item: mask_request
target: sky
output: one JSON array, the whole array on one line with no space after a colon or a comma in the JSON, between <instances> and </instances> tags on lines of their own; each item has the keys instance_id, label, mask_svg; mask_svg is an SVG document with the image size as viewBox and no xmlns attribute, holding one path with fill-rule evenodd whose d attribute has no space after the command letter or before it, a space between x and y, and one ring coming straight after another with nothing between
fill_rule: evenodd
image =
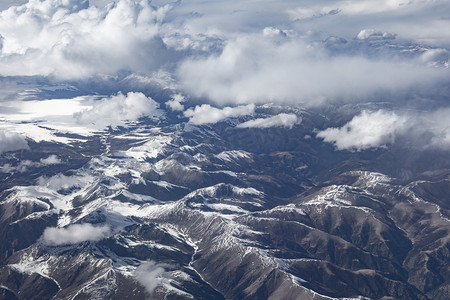
<instances>
[{"instance_id":1,"label":"sky","mask_svg":"<svg viewBox=\"0 0 450 300\"><path fill-rule=\"evenodd\" d=\"M51 113L51 124L83 132L138 119L143 115L155 116L163 109L178 113L194 125L212 124L230 117L254 115L255 106L270 103L311 107L340 103L361 103L375 101L406 102L416 95L432 97L431 90L444 95L435 110L421 113L374 111L363 112L348 123L332 129L325 129L317 136L340 150L359 151L395 142L395 137L409 131L404 124L426 123L434 136L441 136L432 144L447 145L448 127L444 119L428 120L448 108L450 29L450 3L445 0L379 0L273 1L269 0L229 1L211 1L83 0L47 0L7 1L0 3L0 114L5 121L25 112L16 103L25 99L41 101L38 90L56 88L76 89L78 98L66 97L73 110L68 113L72 118L58 118L58 112ZM0 139L6 145L2 151L28 148L23 138L31 136L26 127L18 130L0 121ZM240 125L240 128L282 126L289 128L300 123L297 116L283 114ZM386 121L393 122L379 137L363 139L363 144L348 144L352 139L346 132L356 135L368 132L362 126ZM153 99L148 91L162 90L169 95L167 99ZM111 111L121 111L120 117L111 116ZM396 132L384 132L393 128L398 128Z\"/></svg>"}]
</instances>

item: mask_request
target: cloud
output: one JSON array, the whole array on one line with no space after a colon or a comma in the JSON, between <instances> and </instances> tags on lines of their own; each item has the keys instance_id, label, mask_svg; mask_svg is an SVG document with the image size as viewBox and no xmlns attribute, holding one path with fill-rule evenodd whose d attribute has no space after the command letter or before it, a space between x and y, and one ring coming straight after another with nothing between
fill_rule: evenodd
<instances>
[{"instance_id":1,"label":"cloud","mask_svg":"<svg viewBox=\"0 0 450 300\"><path fill-rule=\"evenodd\" d=\"M383 32L377 31L373 29L364 29L360 31L356 37L357 39L362 40L391 40L396 38L396 34L389 33L387 32Z\"/></svg>"},{"instance_id":2,"label":"cloud","mask_svg":"<svg viewBox=\"0 0 450 300\"><path fill-rule=\"evenodd\" d=\"M53 246L75 244L80 243L86 241L98 241L107 237L110 233L110 228L107 226L94 226L88 223L78 224L71 225L65 228L58 228L56 227L46 228L41 238L44 244Z\"/></svg>"},{"instance_id":3,"label":"cloud","mask_svg":"<svg viewBox=\"0 0 450 300\"><path fill-rule=\"evenodd\" d=\"M156 262L148 261L143 263L135 270L134 274L138 282L144 286L149 294L152 294L154 290L163 280L162 276L165 271L165 265L160 264L156 264Z\"/></svg>"},{"instance_id":4,"label":"cloud","mask_svg":"<svg viewBox=\"0 0 450 300\"><path fill-rule=\"evenodd\" d=\"M0 172L7 173L17 172L22 173L26 172L30 167L33 168L57 164L61 164L61 160L55 155L50 155L49 157L41 159L40 160L39 162L34 162L30 160L21 160L18 165L14 166L10 164L5 164L4 166L0 167Z\"/></svg>"},{"instance_id":5,"label":"cloud","mask_svg":"<svg viewBox=\"0 0 450 300\"><path fill-rule=\"evenodd\" d=\"M333 143L338 150L362 151L371 148L376 148L385 146L394 142L397 135L402 132L407 128L406 123L406 118L393 112L388 112L380 109L379 111L373 112L364 111L360 114L356 116L349 122L340 128L329 128L317 133L317 137L321 138L326 142Z\"/></svg>"},{"instance_id":6,"label":"cloud","mask_svg":"<svg viewBox=\"0 0 450 300\"><path fill-rule=\"evenodd\" d=\"M234 107L225 107L221 109L212 106L208 104L203 104L203 105L188 109L184 112L184 116L189 118L189 122L193 124L198 125L216 123L225 119L228 118L243 116L253 114L255 109L255 105L251 104Z\"/></svg>"},{"instance_id":7,"label":"cloud","mask_svg":"<svg viewBox=\"0 0 450 300\"><path fill-rule=\"evenodd\" d=\"M3 46L0 56L1 67L0 74L4 76L30 76L34 75L55 76L61 79L77 79L89 77L95 75L113 75L120 71L129 70L136 72L146 72L157 69L169 54L158 33L160 25L170 6L166 5L156 8L152 7L148 1L139 1L121 0L106 6L95 7L85 0L45 0L43 1L31 1L19 6L13 6L4 11L0 12L0 33L3 37Z\"/></svg>"},{"instance_id":8,"label":"cloud","mask_svg":"<svg viewBox=\"0 0 450 300\"><path fill-rule=\"evenodd\" d=\"M51 155L44 159L40 159L40 163L43 165L48 165L61 164L61 159L56 155Z\"/></svg>"},{"instance_id":9,"label":"cloud","mask_svg":"<svg viewBox=\"0 0 450 300\"><path fill-rule=\"evenodd\" d=\"M267 118L260 118L248 121L240 124L235 127L240 128L262 128L279 127L283 127L292 128L295 124L299 124L301 122L301 118L297 117L298 116L294 114L290 114L283 113Z\"/></svg>"},{"instance_id":10,"label":"cloud","mask_svg":"<svg viewBox=\"0 0 450 300\"><path fill-rule=\"evenodd\" d=\"M180 94L173 94L171 100L170 100L165 103L172 111L183 111L184 109L184 105L180 103L182 103L186 101L186 100L184 96Z\"/></svg>"},{"instance_id":11,"label":"cloud","mask_svg":"<svg viewBox=\"0 0 450 300\"><path fill-rule=\"evenodd\" d=\"M337 150L361 151L366 149L383 147L392 144L401 139L404 146L419 149L433 149L450 150L450 121L448 117L450 113L450 107L436 109L432 111L406 110L407 111L393 111L379 110L374 112L364 111L362 112L340 128L328 128L317 133L317 137L322 139L326 142L334 144Z\"/></svg>"},{"instance_id":12,"label":"cloud","mask_svg":"<svg viewBox=\"0 0 450 300\"><path fill-rule=\"evenodd\" d=\"M400 51L384 56L378 51L374 57L358 50L357 44L353 50L351 45L347 46L349 53L356 51L357 55L349 54L345 51L330 54L321 42L313 44L300 37L273 38L261 33L253 35L242 35L227 42L221 54L202 58L188 58L180 66L177 72L181 88L188 94L200 98L206 98L216 103L264 103L268 102L301 103L308 105L322 104L323 100L344 99L348 100L369 97L380 91L393 93L407 90L412 87L427 86L449 77L449 70L444 68L431 68L416 58L401 58Z\"/></svg>"},{"instance_id":13,"label":"cloud","mask_svg":"<svg viewBox=\"0 0 450 300\"><path fill-rule=\"evenodd\" d=\"M350 0L302 1L301 5L296 0L276 1L271 0L255 1L177 1L167 5L163 1L107 0L44 0L8 7L14 2L8 1L0 15L1 48L0 52L1 76L13 78L13 76L42 76L51 81L67 81L90 93L109 94L124 91L143 91L147 94L150 89L170 90L171 94L184 94L187 99L202 100L219 106L241 104L274 102L315 105L334 100L355 101L372 97L379 92L400 93L411 88L426 92L431 90L434 84L449 83L448 52L450 45L450 31L441 29L450 27L450 20L447 15L449 4L444 1ZM169 109L182 111L183 103L173 98L166 103ZM330 48L328 37L336 37L335 41L346 41L345 46L335 44ZM439 53L423 54L434 49L442 49ZM92 84L93 77L98 84Z\"/></svg>"},{"instance_id":14,"label":"cloud","mask_svg":"<svg viewBox=\"0 0 450 300\"><path fill-rule=\"evenodd\" d=\"M17 133L8 131L0 130L0 153L11 151L14 151L24 149L29 149L29 147L25 137Z\"/></svg>"},{"instance_id":15,"label":"cloud","mask_svg":"<svg viewBox=\"0 0 450 300\"><path fill-rule=\"evenodd\" d=\"M158 107L160 106L152 98L146 97L143 93L137 92L130 92L125 95L119 92L118 94L93 102L92 108L73 114L78 124L89 125L93 125L99 128L103 128L107 126L115 126L124 124L127 121L135 121L144 116L155 116L159 114Z\"/></svg>"},{"instance_id":16,"label":"cloud","mask_svg":"<svg viewBox=\"0 0 450 300\"><path fill-rule=\"evenodd\" d=\"M429 112L422 116L418 123L421 129L419 133L423 132L422 136L431 136L431 140L425 140L425 147L430 148L436 148L450 150L450 120L448 116L450 115L450 108L441 108L435 111Z\"/></svg>"}]
</instances>

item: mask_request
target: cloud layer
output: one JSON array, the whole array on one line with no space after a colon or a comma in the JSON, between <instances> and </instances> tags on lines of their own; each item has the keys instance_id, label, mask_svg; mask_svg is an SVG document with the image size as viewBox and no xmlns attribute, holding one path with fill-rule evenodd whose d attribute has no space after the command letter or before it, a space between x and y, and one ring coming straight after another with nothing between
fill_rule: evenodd
<instances>
[{"instance_id":1,"label":"cloud layer","mask_svg":"<svg viewBox=\"0 0 450 300\"><path fill-rule=\"evenodd\" d=\"M48 245L55 246L62 245L75 244L80 243L86 241L98 241L106 237L110 234L110 228L107 226L94 226L88 223L78 224L71 225L65 228L46 228L41 238L43 242Z\"/></svg>"},{"instance_id":2,"label":"cloud layer","mask_svg":"<svg viewBox=\"0 0 450 300\"><path fill-rule=\"evenodd\" d=\"M441 29L450 27L450 21L447 17L450 5L441 1L418 0L409 2L364 0L358 1L328 0L319 4L311 0L299 2L294 0L245 2L234 0L226 2L183 1L167 4L163 1L103 0L86 1L82 0L33 0L24 4L10 7L0 13L0 59L2 76L28 76L39 75L54 80L79 80L85 84L87 79L106 80L121 78L127 83L144 89L148 87L145 82L160 82L163 88L177 89L187 96L213 102L218 105L275 102L303 103L311 105L338 98L348 101L371 96L378 90L395 92L422 85L422 90L428 90L431 83L449 80L449 69L429 67L437 62L444 66L448 65L450 32ZM170 109L181 110L180 102L168 102ZM159 73L167 75L162 82Z\"/></svg>"},{"instance_id":3,"label":"cloud layer","mask_svg":"<svg viewBox=\"0 0 450 300\"><path fill-rule=\"evenodd\" d=\"M188 59L181 64L178 71L181 86L190 94L197 97L210 99L216 103L264 103L268 102L301 103L308 105L322 104L323 100L347 98L346 101L370 96L379 91L394 93L404 91L414 86L422 85L427 86L449 75L448 69L431 68L418 58L407 59L391 56L374 57L361 53L349 55L347 51L360 51L356 49L348 49L343 54L337 53L331 55L322 43L312 44L300 37L295 36L291 37L279 34L275 37L262 33L253 35L244 36L228 41L221 54L198 59Z\"/></svg>"},{"instance_id":4,"label":"cloud layer","mask_svg":"<svg viewBox=\"0 0 450 300\"><path fill-rule=\"evenodd\" d=\"M21 107L1 105L10 110L2 112L1 129L13 129L34 139L70 142L69 138L53 135L52 130L86 135L109 126L120 126L144 116L158 115L158 104L148 96L152 95L169 110L183 114L192 125L211 124L230 118L254 114L255 104L269 103L314 106L338 102L409 101L411 94L434 98L450 83L450 31L441 28L450 28L450 5L447 1L417 0L406 2L399 0L328 0L320 2L309 0L300 2L293 0L231 1L176 1L170 4L164 1L132 0L35 0L15 2L7 0L0 7L0 87L3 104L12 96L20 98L19 83L25 78L35 81L37 90L42 83L73 87L76 92L89 94L59 106L68 109L45 116L36 114L48 108L50 101L28 102L26 116ZM433 112L411 113L381 111L363 113L341 128L329 128L319 133L319 137L341 149L357 151L391 144L399 137L405 136L407 131L430 136L429 146L447 145L448 128L444 117L431 120ZM258 119L242 123L239 127L293 126L298 121L292 116L279 115L265 119ZM3 130L0 134L0 152L10 149L26 149L26 140L18 134L7 137ZM47 128L21 122L24 117L40 119ZM8 115L14 117L15 126L9 127ZM106 95L101 101L95 101L93 95ZM120 91L135 91L123 95ZM419 122L425 129L417 129Z\"/></svg>"}]
</instances>

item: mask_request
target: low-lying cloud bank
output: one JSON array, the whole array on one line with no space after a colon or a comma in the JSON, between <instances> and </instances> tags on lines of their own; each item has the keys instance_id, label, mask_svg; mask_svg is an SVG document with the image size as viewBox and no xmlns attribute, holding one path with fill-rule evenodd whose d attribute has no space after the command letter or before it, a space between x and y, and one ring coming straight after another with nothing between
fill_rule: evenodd
<instances>
[{"instance_id":1,"label":"low-lying cloud bank","mask_svg":"<svg viewBox=\"0 0 450 300\"><path fill-rule=\"evenodd\" d=\"M344 101L358 101L362 98L371 96L378 92L391 93L403 92L414 87L429 86L450 76L449 70L444 68L434 68L423 62L420 56L409 58L401 57L400 53L378 57L365 54L356 49L349 49L343 53L329 53L321 43L313 44L300 37L279 34L275 37L263 34L247 35L228 41L221 54L202 58L187 59L179 66L178 73L181 87L189 94L201 98L206 98L216 103L265 103L274 101L291 104L318 105L330 100L339 99L347 99ZM350 53L356 51L356 55Z\"/></svg>"},{"instance_id":2,"label":"low-lying cloud bank","mask_svg":"<svg viewBox=\"0 0 450 300\"><path fill-rule=\"evenodd\" d=\"M110 234L110 230L109 226L94 226L88 223L78 224L71 225L65 228L58 228L54 227L50 228L46 228L41 238L44 244L52 246L75 244L80 243L86 241L98 241L106 237Z\"/></svg>"}]
</instances>

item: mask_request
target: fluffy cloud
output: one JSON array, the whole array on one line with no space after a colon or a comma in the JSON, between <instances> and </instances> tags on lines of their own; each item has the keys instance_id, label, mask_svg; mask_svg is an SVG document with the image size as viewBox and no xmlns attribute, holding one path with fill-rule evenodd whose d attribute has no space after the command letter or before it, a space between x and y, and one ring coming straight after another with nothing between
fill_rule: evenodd
<instances>
[{"instance_id":1,"label":"fluffy cloud","mask_svg":"<svg viewBox=\"0 0 450 300\"><path fill-rule=\"evenodd\" d=\"M165 103L172 111L182 111L184 110L184 106L182 103L186 101L185 97L183 95L179 94L174 94L171 99Z\"/></svg>"},{"instance_id":2,"label":"fluffy cloud","mask_svg":"<svg viewBox=\"0 0 450 300\"><path fill-rule=\"evenodd\" d=\"M208 124L212 123L216 123L225 119L228 118L243 116L253 114L255 109L255 105L251 104L234 107L225 107L221 109L212 106L208 104L203 104L203 105L188 109L184 112L184 116L190 118L189 122L196 125Z\"/></svg>"},{"instance_id":3,"label":"fluffy cloud","mask_svg":"<svg viewBox=\"0 0 450 300\"><path fill-rule=\"evenodd\" d=\"M147 72L158 67L168 54L164 44L158 34L158 29L165 14L171 7L167 5L157 8L152 7L148 1L142 1L120 0L116 3L100 8L89 4L87 0L69 0L65 1L55 0L32 0L27 3L19 6L13 6L4 11L0 12L0 33L3 38L3 46L0 53L0 61L2 65L0 72L2 76L21 75L48 75L69 79L84 78L94 75L113 75L122 70L131 70L137 72Z\"/></svg>"},{"instance_id":4,"label":"fluffy cloud","mask_svg":"<svg viewBox=\"0 0 450 300\"><path fill-rule=\"evenodd\" d=\"M330 128L317 132L317 137L321 138L326 142L332 143L339 150L359 151L374 148L382 147L394 143L401 138L407 147L415 147L419 149L433 148L437 149L450 150L450 121L448 117L450 113L450 108L441 108L434 111L417 111L411 110L398 112L381 110L373 112L364 111L360 114L354 117L350 122L339 128Z\"/></svg>"},{"instance_id":5,"label":"fluffy cloud","mask_svg":"<svg viewBox=\"0 0 450 300\"><path fill-rule=\"evenodd\" d=\"M394 142L396 137L399 133L403 132L406 127L406 118L398 115L393 112L389 112L382 110L374 112L363 111L360 115L355 116L352 120L340 128L329 128L318 133L317 137L321 138L326 142L332 143L340 150L354 150L359 151L371 148L381 147Z\"/></svg>"},{"instance_id":6,"label":"fluffy cloud","mask_svg":"<svg viewBox=\"0 0 450 300\"><path fill-rule=\"evenodd\" d=\"M85 222L84 224L77 224L71 225L65 228L46 228L41 238L44 243L52 246L74 244L80 243L86 241L98 241L104 238L110 234L110 228L107 226L94 226Z\"/></svg>"},{"instance_id":7,"label":"fluffy cloud","mask_svg":"<svg viewBox=\"0 0 450 300\"><path fill-rule=\"evenodd\" d=\"M17 133L1 130L0 131L0 153L5 152L18 150L23 149L29 149L28 144L24 136L21 135Z\"/></svg>"},{"instance_id":8,"label":"fluffy cloud","mask_svg":"<svg viewBox=\"0 0 450 300\"><path fill-rule=\"evenodd\" d=\"M84 124L93 125L99 128L103 128L107 126L115 126L123 124L126 121L135 121L143 116L154 116L158 114L158 104L151 98L146 96L142 93L134 92L130 92L126 95L119 92L118 94L98 101L94 101L93 105L90 109L73 114L79 124Z\"/></svg>"},{"instance_id":9,"label":"fluffy cloud","mask_svg":"<svg viewBox=\"0 0 450 300\"><path fill-rule=\"evenodd\" d=\"M236 126L238 128L262 128L279 127L283 127L292 128L296 124L301 123L301 118L297 117L298 116L294 114L289 114L283 113L267 118L260 118L242 123Z\"/></svg>"}]
</instances>

